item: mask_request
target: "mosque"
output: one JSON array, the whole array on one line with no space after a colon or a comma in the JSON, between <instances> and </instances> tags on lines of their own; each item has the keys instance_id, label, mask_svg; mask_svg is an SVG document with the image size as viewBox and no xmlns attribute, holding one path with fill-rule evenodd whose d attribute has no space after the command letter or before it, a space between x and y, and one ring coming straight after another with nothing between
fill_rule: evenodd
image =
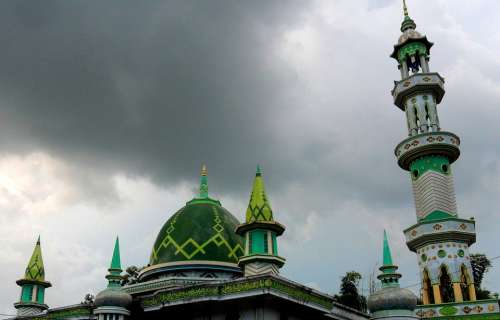
<instances>
[{"instance_id":1,"label":"mosque","mask_svg":"<svg viewBox=\"0 0 500 320\"><path fill-rule=\"evenodd\" d=\"M476 241L475 220L459 218L457 211L451 166L460 156L460 138L453 133L441 130L437 109L444 95L444 80L439 73L430 71L429 63L431 44L426 36L416 31L416 23L409 17L405 4L400 36L391 56L397 61L402 79L395 82L392 92L394 103L405 114L409 136L396 146L395 153L398 165L410 175L418 222L404 230L408 248L416 254L421 278L420 297L399 285L400 275L392 258L388 238L384 233L383 250L383 264L380 268L381 289L368 297L368 313L359 312L336 302L333 297L281 276L279 270L287 262L279 253L278 238L284 234L286 228L277 221L265 192L262 170L257 168L244 223L242 223L223 207L220 201L209 196L207 169L202 167L199 194L168 219L161 229L153 246L149 262L144 268L127 270L128 275L124 277L120 259L119 242L117 238L106 278L109 284L93 299L60 308L50 308L44 302L51 285L46 278L39 238L24 275L17 283L22 288L16 304L17 319L93 319L100 320L155 319L279 320L340 319L350 320L375 319L476 319L500 319L499 301L495 299L477 300L468 248Z\"/></svg>"}]
</instances>

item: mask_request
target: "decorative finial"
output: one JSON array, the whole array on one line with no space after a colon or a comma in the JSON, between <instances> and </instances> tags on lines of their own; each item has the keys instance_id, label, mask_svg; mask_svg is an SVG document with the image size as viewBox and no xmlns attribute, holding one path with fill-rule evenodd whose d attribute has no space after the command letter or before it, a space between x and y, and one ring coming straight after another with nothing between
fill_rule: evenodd
<instances>
[{"instance_id":1,"label":"decorative finial","mask_svg":"<svg viewBox=\"0 0 500 320\"><path fill-rule=\"evenodd\" d=\"M405 18L407 15L408 17L408 12L406 2L406 0L403 0L403 9Z\"/></svg>"},{"instance_id":2,"label":"decorative finial","mask_svg":"<svg viewBox=\"0 0 500 320\"><path fill-rule=\"evenodd\" d=\"M207 168L205 164L202 165L200 183L199 198L208 198L208 177L207 179L208 172Z\"/></svg>"},{"instance_id":3,"label":"decorative finial","mask_svg":"<svg viewBox=\"0 0 500 320\"><path fill-rule=\"evenodd\" d=\"M40 245L40 236L39 234L37 241L37 243L35 244Z\"/></svg>"},{"instance_id":4,"label":"decorative finial","mask_svg":"<svg viewBox=\"0 0 500 320\"><path fill-rule=\"evenodd\" d=\"M258 163L256 171L256 176L262 176L262 172L261 167Z\"/></svg>"}]
</instances>

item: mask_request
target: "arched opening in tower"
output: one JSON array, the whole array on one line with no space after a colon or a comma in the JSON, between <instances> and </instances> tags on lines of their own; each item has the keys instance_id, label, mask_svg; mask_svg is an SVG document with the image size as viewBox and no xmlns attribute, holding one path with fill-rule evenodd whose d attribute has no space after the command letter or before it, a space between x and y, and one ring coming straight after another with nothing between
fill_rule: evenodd
<instances>
[{"instance_id":1,"label":"arched opening in tower","mask_svg":"<svg viewBox=\"0 0 500 320\"><path fill-rule=\"evenodd\" d=\"M466 265L462 265L460 269L461 272L460 277L460 286L462 294L464 301L471 301L468 286L471 282L470 280L470 276L465 266Z\"/></svg>"},{"instance_id":2,"label":"arched opening in tower","mask_svg":"<svg viewBox=\"0 0 500 320\"><path fill-rule=\"evenodd\" d=\"M440 270L440 289L442 301L444 303L454 302L455 300L452 282L449 274L447 268L443 265Z\"/></svg>"},{"instance_id":3,"label":"arched opening in tower","mask_svg":"<svg viewBox=\"0 0 500 320\"><path fill-rule=\"evenodd\" d=\"M426 304L434 304L435 302L432 286L430 278L427 270L425 269L423 273L423 283L422 287L423 291L423 303Z\"/></svg>"}]
</instances>

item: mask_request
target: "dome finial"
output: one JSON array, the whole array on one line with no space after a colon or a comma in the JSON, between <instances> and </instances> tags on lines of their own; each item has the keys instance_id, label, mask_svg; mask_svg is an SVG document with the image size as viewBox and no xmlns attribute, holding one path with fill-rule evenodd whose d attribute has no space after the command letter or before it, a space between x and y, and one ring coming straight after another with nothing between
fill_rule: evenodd
<instances>
[{"instance_id":1,"label":"dome finial","mask_svg":"<svg viewBox=\"0 0 500 320\"><path fill-rule=\"evenodd\" d=\"M403 0L403 10L405 18L406 16L410 16L408 14L407 4L406 6L406 0Z\"/></svg>"},{"instance_id":2,"label":"dome finial","mask_svg":"<svg viewBox=\"0 0 500 320\"><path fill-rule=\"evenodd\" d=\"M208 173L207 166L204 164L202 164L201 172L200 185L199 198L208 198Z\"/></svg>"}]
</instances>

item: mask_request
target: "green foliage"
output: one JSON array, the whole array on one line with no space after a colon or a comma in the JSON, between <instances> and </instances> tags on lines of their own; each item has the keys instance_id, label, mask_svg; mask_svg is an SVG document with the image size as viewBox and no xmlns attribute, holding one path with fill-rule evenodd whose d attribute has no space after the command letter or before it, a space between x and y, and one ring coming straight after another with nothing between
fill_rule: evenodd
<instances>
[{"instance_id":1,"label":"green foliage","mask_svg":"<svg viewBox=\"0 0 500 320\"><path fill-rule=\"evenodd\" d=\"M490 261L486 256L485 254L471 254L470 256L470 260L473 272L473 276L476 289L476 291L481 288L481 284L484 277L484 274L488 271L491 266L491 262Z\"/></svg>"},{"instance_id":2,"label":"green foliage","mask_svg":"<svg viewBox=\"0 0 500 320\"><path fill-rule=\"evenodd\" d=\"M476 292L476 296L478 300L484 299L488 299L492 298L492 294L489 290L483 289L481 285L485 274L491 267L491 261L487 258L485 254L470 254L470 260L473 272L473 275Z\"/></svg>"},{"instance_id":3,"label":"green foliage","mask_svg":"<svg viewBox=\"0 0 500 320\"><path fill-rule=\"evenodd\" d=\"M341 283L340 291L338 295L335 295L335 301L352 308L363 312L367 311L366 297L360 294L359 293L357 288L360 281L362 277L358 272L354 271L350 271L342 278Z\"/></svg>"}]
</instances>

